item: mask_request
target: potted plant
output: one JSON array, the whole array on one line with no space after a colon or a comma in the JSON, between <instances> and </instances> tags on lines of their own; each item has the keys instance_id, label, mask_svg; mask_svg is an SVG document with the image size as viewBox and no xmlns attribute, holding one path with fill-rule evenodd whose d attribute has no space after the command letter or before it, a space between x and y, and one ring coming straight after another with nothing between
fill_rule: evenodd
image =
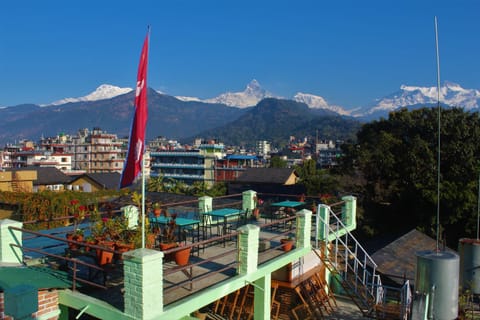
<instances>
[{"instance_id":1,"label":"potted plant","mask_svg":"<svg viewBox=\"0 0 480 320\"><path fill-rule=\"evenodd\" d=\"M67 234L66 236L67 240L71 240L79 242L83 241L83 237L84 233L83 229L77 228ZM75 243L68 242L68 245L69 249L73 250L77 250L79 247L79 245Z\"/></svg>"},{"instance_id":2,"label":"potted plant","mask_svg":"<svg viewBox=\"0 0 480 320\"><path fill-rule=\"evenodd\" d=\"M85 243L87 246L84 247L85 252L89 252L91 248L88 245L97 245L98 241L97 240L93 235L89 235L89 236L85 238Z\"/></svg>"},{"instance_id":3,"label":"potted plant","mask_svg":"<svg viewBox=\"0 0 480 320\"><path fill-rule=\"evenodd\" d=\"M141 231L137 229L128 229L128 220L123 217L119 217L115 219L117 223L116 225L118 234L117 240L115 242L115 250L118 251L116 258L118 260L122 260L122 253L133 250L139 243L138 238L141 237Z\"/></svg>"},{"instance_id":4,"label":"potted plant","mask_svg":"<svg viewBox=\"0 0 480 320\"><path fill-rule=\"evenodd\" d=\"M110 219L105 217L95 223L91 228L92 236L97 240L97 245L104 248L109 250L104 250L100 248L96 249L97 263L101 266L112 262L114 253L113 251L115 248L115 240L117 236L116 225L115 219Z\"/></svg>"},{"instance_id":5,"label":"potted plant","mask_svg":"<svg viewBox=\"0 0 480 320\"><path fill-rule=\"evenodd\" d=\"M290 235L286 238L284 238L280 239L281 245L282 250L283 250L286 252L290 251L293 247L294 243L294 240L292 236Z\"/></svg>"},{"instance_id":6,"label":"potted plant","mask_svg":"<svg viewBox=\"0 0 480 320\"><path fill-rule=\"evenodd\" d=\"M176 214L172 214L169 221L167 225L164 229L162 233L162 242L160 243L160 247L161 251L164 251L181 246L178 242L176 236L176 231L177 227L176 222ZM188 264L190 254L191 250L191 247L186 247L185 249L180 249L165 256L165 259L170 260L174 259L178 265L184 265Z\"/></svg>"},{"instance_id":7,"label":"potted plant","mask_svg":"<svg viewBox=\"0 0 480 320\"><path fill-rule=\"evenodd\" d=\"M153 208L153 213L155 217L159 217L161 215L162 211L160 203L154 203Z\"/></svg>"},{"instance_id":8,"label":"potted plant","mask_svg":"<svg viewBox=\"0 0 480 320\"><path fill-rule=\"evenodd\" d=\"M85 217L85 213L87 209L86 206L79 205L79 199L72 199L70 202L70 209L73 219L73 226L72 231L67 233L66 236L67 240L71 240L79 242L83 241L83 233L84 235L83 229L79 228L79 224L83 221ZM73 250L77 250L80 246L74 243L68 242L69 249Z\"/></svg>"}]
</instances>

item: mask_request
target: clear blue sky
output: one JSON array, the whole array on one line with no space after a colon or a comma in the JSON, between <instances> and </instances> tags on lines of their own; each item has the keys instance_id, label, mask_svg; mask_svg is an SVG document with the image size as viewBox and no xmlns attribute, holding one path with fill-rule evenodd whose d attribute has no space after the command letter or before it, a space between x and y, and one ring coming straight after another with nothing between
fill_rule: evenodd
<instances>
[{"instance_id":1,"label":"clear blue sky","mask_svg":"<svg viewBox=\"0 0 480 320\"><path fill-rule=\"evenodd\" d=\"M434 15L438 16L442 83L446 80L458 83L465 88L480 89L480 0L399 1L319 1L263 1L257 0L223 1L158 1L49 1L27 0L23 1L3 1L0 7L0 107L26 103L47 103L64 98L84 96L103 83L126 87L134 87L141 46L149 23L152 29L150 47L149 86L172 95L184 95L210 98L226 91L241 91L251 79L256 78L266 90L289 98L299 91L323 96L329 103L351 108L368 104L399 89L400 85L434 86L436 82L434 27Z\"/></svg>"}]
</instances>

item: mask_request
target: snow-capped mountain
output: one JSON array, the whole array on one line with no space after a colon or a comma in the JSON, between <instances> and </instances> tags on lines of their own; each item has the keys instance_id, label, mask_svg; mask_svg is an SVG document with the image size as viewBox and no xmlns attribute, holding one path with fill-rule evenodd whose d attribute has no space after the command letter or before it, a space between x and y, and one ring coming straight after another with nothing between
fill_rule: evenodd
<instances>
[{"instance_id":1,"label":"snow-capped mountain","mask_svg":"<svg viewBox=\"0 0 480 320\"><path fill-rule=\"evenodd\" d=\"M374 105L362 110L364 114L371 114L381 112L389 112L401 107L406 107L416 105L428 105L437 103L437 87L423 87L402 85L399 91L378 100ZM450 82L445 82L443 86L440 87L440 101L441 105L461 107L468 110L475 108L479 108L480 104L480 91L475 89L463 89L460 85Z\"/></svg>"},{"instance_id":2,"label":"snow-capped mountain","mask_svg":"<svg viewBox=\"0 0 480 320\"><path fill-rule=\"evenodd\" d=\"M339 106L331 105L329 105L325 99L323 97L305 93L298 92L293 98L294 101L301 102L307 104L310 108L330 110L342 115L350 115L350 112L346 110Z\"/></svg>"},{"instance_id":3,"label":"snow-capped mountain","mask_svg":"<svg viewBox=\"0 0 480 320\"><path fill-rule=\"evenodd\" d=\"M209 103L219 103L234 107L244 108L253 106L263 99L268 97L283 98L279 96L276 96L262 88L260 84L257 80L253 79L246 87L245 91L239 92L227 92L213 98L203 100L197 97L181 96L176 96L177 99L184 101L197 101ZM329 105L323 97L299 92L293 98L293 100L307 104L311 108L325 109L333 111L343 115L349 115L348 111L339 106Z\"/></svg>"},{"instance_id":4,"label":"snow-capped mountain","mask_svg":"<svg viewBox=\"0 0 480 320\"><path fill-rule=\"evenodd\" d=\"M119 95L125 94L133 90L132 88L121 88L116 86L105 84L101 84L96 90L89 94L85 96L76 98L67 98L56 101L48 105L59 105L67 103L85 101L94 101L108 99L112 98Z\"/></svg>"},{"instance_id":5,"label":"snow-capped mountain","mask_svg":"<svg viewBox=\"0 0 480 320\"><path fill-rule=\"evenodd\" d=\"M216 97L203 100L195 97L180 96L176 96L177 99L184 101L200 101L208 103L218 103L223 104L234 107L242 108L254 106L260 101L265 98L270 97L275 97L270 93L262 88L257 80L253 79L247 86L245 90L240 92L227 92L220 95Z\"/></svg>"},{"instance_id":6,"label":"snow-capped mountain","mask_svg":"<svg viewBox=\"0 0 480 320\"><path fill-rule=\"evenodd\" d=\"M254 106L260 101L265 98L270 97L274 97L273 95L262 88L257 80L253 79L247 86L245 90L241 92L227 92L220 95L212 99L208 99L204 102L215 103L220 103L225 104L229 106L234 106L242 108L247 107Z\"/></svg>"}]
</instances>

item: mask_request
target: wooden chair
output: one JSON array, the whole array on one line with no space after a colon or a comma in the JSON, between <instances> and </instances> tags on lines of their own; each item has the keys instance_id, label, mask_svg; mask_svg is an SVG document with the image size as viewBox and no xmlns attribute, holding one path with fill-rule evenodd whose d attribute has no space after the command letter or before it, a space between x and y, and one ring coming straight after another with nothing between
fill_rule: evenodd
<instances>
[{"instance_id":1,"label":"wooden chair","mask_svg":"<svg viewBox=\"0 0 480 320\"><path fill-rule=\"evenodd\" d=\"M280 302L276 300L276 294L278 287L278 283L272 283L271 305L271 319L277 320L279 318L280 308L281 306Z\"/></svg>"}]
</instances>

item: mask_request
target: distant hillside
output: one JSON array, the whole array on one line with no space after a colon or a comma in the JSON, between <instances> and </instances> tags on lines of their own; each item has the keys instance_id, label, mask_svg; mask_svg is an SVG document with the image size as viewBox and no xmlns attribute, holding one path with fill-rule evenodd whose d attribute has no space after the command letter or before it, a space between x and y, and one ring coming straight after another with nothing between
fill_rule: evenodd
<instances>
[{"instance_id":1,"label":"distant hillside","mask_svg":"<svg viewBox=\"0 0 480 320\"><path fill-rule=\"evenodd\" d=\"M244 145L253 145L256 140L268 140L277 145L284 145L291 135L298 137L314 136L317 129L319 137L329 139L347 139L354 136L359 127L359 122L351 118L340 116L336 113L325 109L312 109L303 103L287 100L268 98L261 101L254 107L239 109L220 104L212 104L196 101L182 101L170 96L162 94L150 89L148 93L149 115L147 126L147 140L161 135L191 144L193 137L216 138L227 144ZM111 98L95 101L83 101L42 107L35 105L22 105L0 109L0 144L11 143L23 139L39 140L41 136L54 136L60 133L75 134L79 129L99 127L120 137L128 136L134 111L133 105L134 91Z\"/></svg>"},{"instance_id":2,"label":"distant hillside","mask_svg":"<svg viewBox=\"0 0 480 320\"><path fill-rule=\"evenodd\" d=\"M8 142L12 143L21 139L30 139L36 141L42 136L54 136L61 132L70 134L74 134L81 128L88 128L99 127L108 132L116 134L120 137L129 135L134 109L133 105L134 97L134 91L110 99L70 103L60 105L41 107L34 105L22 105L0 109L0 144L3 145ZM221 126L236 119L243 114L245 110L229 107L219 104L210 104L199 102L184 102L170 96L160 94L150 88L148 93L149 115L147 127L147 140L160 135L178 139L195 135L201 131L215 127Z\"/></svg>"},{"instance_id":3,"label":"distant hillside","mask_svg":"<svg viewBox=\"0 0 480 320\"><path fill-rule=\"evenodd\" d=\"M315 136L318 129L318 136L323 139L354 139L356 133L360 127L360 122L352 118L339 116L338 114L330 111L319 109L310 109L306 104L288 100L284 100L272 98L268 98L259 102L257 106L247 109L248 111L233 122L224 126L202 132L198 135L207 138L219 138L227 144L250 146L258 140L266 140L270 141L276 145L285 145L288 141L290 136L302 137L307 136Z\"/></svg>"}]
</instances>

